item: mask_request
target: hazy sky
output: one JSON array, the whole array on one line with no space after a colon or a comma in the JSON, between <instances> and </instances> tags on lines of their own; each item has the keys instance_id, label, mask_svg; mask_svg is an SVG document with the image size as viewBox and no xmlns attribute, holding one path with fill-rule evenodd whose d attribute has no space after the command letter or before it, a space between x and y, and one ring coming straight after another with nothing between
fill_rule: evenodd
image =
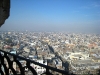
<instances>
[{"instance_id":1,"label":"hazy sky","mask_svg":"<svg viewBox=\"0 0 100 75\"><path fill-rule=\"evenodd\" d=\"M8 18L5 23L0 29L1 30L23 30L40 31L68 31L77 32L75 31L84 32L99 32L100 26L100 0L11 0L11 8L9 20Z\"/></svg>"}]
</instances>

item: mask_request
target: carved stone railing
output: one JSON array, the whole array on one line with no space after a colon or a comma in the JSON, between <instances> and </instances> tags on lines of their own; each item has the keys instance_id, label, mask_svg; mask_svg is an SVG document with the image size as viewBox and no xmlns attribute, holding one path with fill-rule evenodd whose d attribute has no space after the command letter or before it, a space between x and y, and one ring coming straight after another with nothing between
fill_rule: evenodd
<instances>
[{"instance_id":1,"label":"carved stone railing","mask_svg":"<svg viewBox=\"0 0 100 75\"><path fill-rule=\"evenodd\" d=\"M70 73L63 70L57 69L43 64L36 62L32 60L28 59L25 58L11 53L3 51L4 50L0 50L0 75L34 75L38 75L38 74L34 68L35 67L30 66L31 63L42 67L46 69L46 71L40 75L57 75L52 73L56 72L54 73L60 73L60 75L73 75L71 74ZM25 63L26 66L23 67L19 60L19 59L22 60L26 61L26 65ZM27 68L29 72L30 69L31 74L30 73L28 74L25 70L25 68ZM13 65L14 65L15 62L17 66L15 67L18 67L18 72L17 69L15 69Z\"/></svg>"}]
</instances>

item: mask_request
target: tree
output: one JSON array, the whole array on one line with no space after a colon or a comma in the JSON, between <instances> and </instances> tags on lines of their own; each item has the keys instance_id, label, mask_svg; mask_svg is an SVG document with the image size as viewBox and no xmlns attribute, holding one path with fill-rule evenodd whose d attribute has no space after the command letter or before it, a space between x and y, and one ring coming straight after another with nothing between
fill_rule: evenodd
<instances>
[{"instance_id":1,"label":"tree","mask_svg":"<svg viewBox=\"0 0 100 75\"><path fill-rule=\"evenodd\" d=\"M12 40L9 38L5 39L4 41L9 44L10 43L12 43Z\"/></svg>"}]
</instances>

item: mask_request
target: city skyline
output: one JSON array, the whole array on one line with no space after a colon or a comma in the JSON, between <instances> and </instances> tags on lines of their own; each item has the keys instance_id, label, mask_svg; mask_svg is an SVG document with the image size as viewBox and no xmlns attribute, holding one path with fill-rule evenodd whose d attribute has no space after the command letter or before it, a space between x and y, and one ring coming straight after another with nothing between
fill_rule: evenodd
<instances>
[{"instance_id":1,"label":"city skyline","mask_svg":"<svg viewBox=\"0 0 100 75\"><path fill-rule=\"evenodd\" d=\"M100 25L99 27L100 21L100 1L98 0L41 0L32 0L28 1L28 0L23 1L17 0L12 0L11 3L11 7L10 16L6 21L4 25L2 26L0 30L20 30L37 31L61 31L78 32L89 32L100 33L99 31Z\"/></svg>"}]
</instances>

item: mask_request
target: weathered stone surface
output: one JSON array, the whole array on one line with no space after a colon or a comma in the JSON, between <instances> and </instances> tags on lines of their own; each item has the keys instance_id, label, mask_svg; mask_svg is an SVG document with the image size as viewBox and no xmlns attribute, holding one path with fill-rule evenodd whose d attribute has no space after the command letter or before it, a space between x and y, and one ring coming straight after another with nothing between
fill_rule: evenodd
<instances>
[{"instance_id":1,"label":"weathered stone surface","mask_svg":"<svg viewBox=\"0 0 100 75\"><path fill-rule=\"evenodd\" d=\"M10 11L10 0L0 0L0 27L4 24L5 20L9 17Z\"/></svg>"}]
</instances>

